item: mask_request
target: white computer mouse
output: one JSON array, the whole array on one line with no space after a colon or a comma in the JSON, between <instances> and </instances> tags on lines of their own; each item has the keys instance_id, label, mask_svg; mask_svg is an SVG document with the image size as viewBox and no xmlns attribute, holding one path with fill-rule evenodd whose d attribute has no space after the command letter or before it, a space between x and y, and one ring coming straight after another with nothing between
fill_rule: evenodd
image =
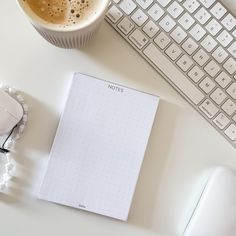
<instances>
[{"instance_id":1,"label":"white computer mouse","mask_svg":"<svg viewBox=\"0 0 236 236\"><path fill-rule=\"evenodd\" d=\"M236 236L236 172L226 168L220 167L215 169L209 178L205 187L202 192L200 196L197 204L182 236Z\"/></svg>"},{"instance_id":2,"label":"white computer mouse","mask_svg":"<svg viewBox=\"0 0 236 236\"><path fill-rule=\"evenodd\" d=\"M21 105L14 99L4 91L0 89L0 136L4 135L10 132L18 122L22 119L23 113L23 109Z\"/></svg>"}]
</instances>

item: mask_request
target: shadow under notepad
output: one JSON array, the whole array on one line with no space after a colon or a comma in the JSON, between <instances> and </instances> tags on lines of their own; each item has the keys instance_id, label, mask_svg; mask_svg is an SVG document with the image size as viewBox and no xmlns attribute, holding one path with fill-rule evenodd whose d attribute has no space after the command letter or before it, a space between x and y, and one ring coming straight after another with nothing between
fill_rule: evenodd
<instances>
[{"instance_id":1,"label":"shadow under notepad","mask_svg":"<svg viewBox=\"0 0 236 236\"><path fill-rule=\"evenodd\" d=\"M161 99L159 106L154 124L147 149L137 185L130 213L128 222L135 225L157 232L158 230L158 224L155 220L156 202L161 183L161 180L165 166L168 161L168 151L171 144L172 134L173 134L178 113L178 108L174 105L162 100Z\"/></svg>"}]
</instances>

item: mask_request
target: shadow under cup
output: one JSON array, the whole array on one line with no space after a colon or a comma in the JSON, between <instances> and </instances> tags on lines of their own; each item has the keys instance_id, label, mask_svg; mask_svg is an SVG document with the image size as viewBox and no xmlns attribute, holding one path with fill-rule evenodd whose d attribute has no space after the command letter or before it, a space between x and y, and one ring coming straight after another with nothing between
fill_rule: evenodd
<instances>
[{"instance_id":1,"label":"shadow under cup","mask_svg":"<svg viewBox=\"0 0 236 236\"><path fill-rule=\"evenodd\" d=\"M85 21L81 24L77 23L77 24L66 27L60 27L55 24L47 22L38 16L23 0L16 0L18 4L25 14L31 23L41 36L49 42L54 45L61 48L76 48L78 49L82 47L91 39L98 29L104 19L107 8L110 0L99 0L98 8L95 15Z\"/></svg>"}]
</instances>

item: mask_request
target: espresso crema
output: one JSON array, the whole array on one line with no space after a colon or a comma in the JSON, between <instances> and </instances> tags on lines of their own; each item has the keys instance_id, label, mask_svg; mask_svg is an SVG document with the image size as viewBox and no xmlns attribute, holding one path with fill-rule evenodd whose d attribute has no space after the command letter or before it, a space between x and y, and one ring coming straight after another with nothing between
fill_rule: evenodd
<instances>
[{"instance_id":1,"label":"espresso crema","mask_svg":"<svg viewBox=\"0 0 236 236\"><path fill-rule=\"evenodd\" d=\"M39 17L46 22L51 24L55 24L62 27L66 28L78 24L82 24L94 17L97 13L99 8L103 1L101 0L23 0L24 4L27 4L30 9Z\"/></svg>"}]
</instances>

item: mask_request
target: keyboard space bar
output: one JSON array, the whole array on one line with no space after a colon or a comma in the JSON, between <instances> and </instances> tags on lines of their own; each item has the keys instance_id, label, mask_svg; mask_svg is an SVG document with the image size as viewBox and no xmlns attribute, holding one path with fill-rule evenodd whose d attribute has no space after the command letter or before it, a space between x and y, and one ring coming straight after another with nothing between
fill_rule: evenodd
<instances>
[{"instance_id":1,"label":"keyboard space bar","mask_svg":"<svg viewBox=\"0 0 236 236\"><path fill-rule=\"evenodd\" d=\"M179 88L182 92L184 94L196 105L197 105L202 101L204 97L203 93L190 82L184 74L183 74L173 64L169 61L167 57L162 54L153 44L149 44L149 46L145 48L143 52L154 64L158 68L167 76L169 80Z\"/></svg>"}]
</instances>

